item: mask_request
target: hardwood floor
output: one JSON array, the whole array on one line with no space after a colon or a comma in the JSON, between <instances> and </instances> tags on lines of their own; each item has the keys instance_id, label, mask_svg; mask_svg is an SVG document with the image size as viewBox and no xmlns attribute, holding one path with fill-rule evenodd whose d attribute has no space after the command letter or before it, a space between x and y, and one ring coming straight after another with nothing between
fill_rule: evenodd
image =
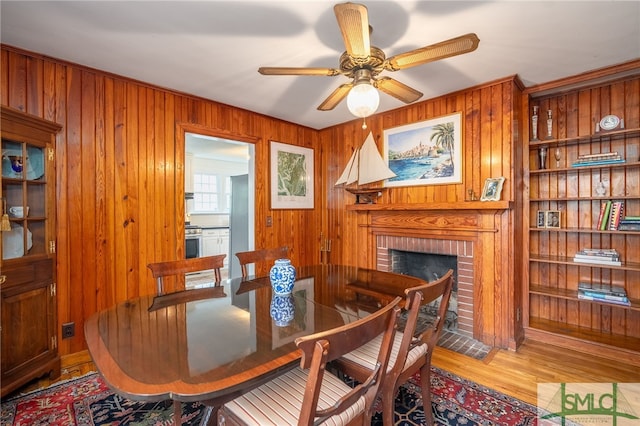
<instances>
[{"instance_id":1,"label":"hardwood floor","mask_svg":"<svg viewBox=\"0 0 640 426\"><path fill-rule=\"evenodd\" d=\"M591 355L552 346L538 341L528 340L516 352L505 350L492 350L484 360L480 361L440 347L435 348L433 359L433 365L531 404L535 405L537 398L537 384L548 382L556 383L585 382L627 382L640 383L640 369L633 365L616 362ZM96 369L86 351L64 357L62 361L62 376L57 380L63 380L82 375ZM41 379L33 382L17 391L21 393L47 386L54 382L48 379Z\"/></svg>"}]
</instances>

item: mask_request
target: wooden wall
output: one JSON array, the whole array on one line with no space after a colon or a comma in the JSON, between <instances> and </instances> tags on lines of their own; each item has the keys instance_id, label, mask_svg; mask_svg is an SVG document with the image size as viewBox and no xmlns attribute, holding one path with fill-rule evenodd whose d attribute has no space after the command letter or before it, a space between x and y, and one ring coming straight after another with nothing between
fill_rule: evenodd
<instances>
[{"instance_id":1,"label":"wooden wall","mask_svg":"<svg viewBox=\"0 0 640 426\"><path fill-rule=\"evenodd\" d=\"M292 246L294 263L312 263L318 260L318 236L313 233L310 224L321 223L321 210L271 210L269 202L268 173L269 140L313 148L317 145L317 131L225 105L162 89L102 72L2 46L1 60L0 103L63 125L56 142L58 323L75 322L76 337L62 340L58 325L59 351L63 355L85 349L83 322L96 311L126 299L155 292L155 285L146 265L155 261L176 259L184 256L184 174L184 144L180 129L197 129L205 133L251 142L256 144L255 247L286 245ZM266 227L266 215L273 217L273 227ZM321 170L318 155L314 169ZM320 193L320 180L317 181L316 193Z\"/></svg>"},{"instance_id":2,"label":"wooden wall","mask_svg":"<svg viewBox=\"0 0 640 426\"><path fill-rule=\"evenodd\" d=\"M498 211L488 211L481 205L477 211L480 221L488 222L495 233L485 233L477 240L488 261L479 263L476 273L478 322L474 336L488 344L515 349L523 335L521 318L522 290L514 281L521 272L520 265L514 261L521 238L516 219L522 212L522 177L520 139L521 129L520 110L522 86L516 76L499 80L367 118L368 128L363 131L361 119L320 131L319 148L327 169L323 194L327 207L326 225L327 233L332 239L329 259L362 266L375 267L375 242L376 224L383 221L422 235L427 228L435 229L438 218L446 218L459 209L468 209L468 190L472 189L479 198L486 178L502 176L506 178L501 199L509 203L507 207L502 206ZM354 195L333 186L354 149L363 142L367 134L371 130L380 150L383 145L383 130L449 114L461 111L463 119L463 184L436 185L389 188L378 201L381 210L352 210L345 206L354 203ZM446 238L446 230L434 238Z\"/></svg>"},{"instance_id":3,"label":"wooden wall","mask_svg":"<svg viewBox=\"0 0 640 426\"><path fill-rule=\"evenodd\" d=\"M286 244L293 246L293 263L310 264L320 260L320 235L331 241L329 260L346 264L372 266L370 214L347 209L354 197L333 185L354 149L366 136L359 119L318 131L232 107L8 47L1 46L0 103L61 124L63 128L57 139L57 195L58 323L76 322L76 337L59 341L62 356L84 349L83 322L96 311L129 298L154 292L154 283L146 267L149 262L183 257L183 188L184 144L181 133L184 129L256 143L256 248ZM380 147L384 129L461 111L464 131L464 167L462 184L392 188L379 203L396 204L450 204L465 202L470 188L480 195L486 177L506 176L502 197L510 206L492 218L492 225L499 231L484 248L496 256L479 274L483 288L481 337L498 346L515 348L523 333L517 312L522 302L521 288L513 278L522 274L514 259L518 237L514 218L519 214L522 184L519 147L521 86L515 76L371 117L366 121ZM268 140L315 148L315 210L271 210L269 205L268 170ZM273 227L265 227L267 215L273 216Z\"/></svg>"}]
</instances>

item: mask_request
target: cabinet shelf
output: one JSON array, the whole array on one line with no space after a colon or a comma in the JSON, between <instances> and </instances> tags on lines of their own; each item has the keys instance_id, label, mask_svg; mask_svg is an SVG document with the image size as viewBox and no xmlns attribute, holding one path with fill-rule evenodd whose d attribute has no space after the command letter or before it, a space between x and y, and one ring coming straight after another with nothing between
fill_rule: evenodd
<instances>
[{"instance_id":1,"label":"cabinet shelf","mask_svg":"<svg viewBox=\"0 0 640 426\"><path fill-rule=\"evenodd\" d=\"M590 341L595 343L612 347L628 352L632 352L632 356L636 356L632 348L640 348L640 338L602 332L585 327L581 327L563 322L558 322L545 319L532 317L529 322L529 326L538 330L554 334L560 334L573 339Z\"/></svg>"},{"instance_id":2,"label":"cabinet shelf","mask_svg":"<svg viewBox=\"0 0 640 426\"><path fill-rule=\"evenodd\" d=\"M599 165L588 165L577 167L567 167L539 169L533 169L528 172L532 175L541 174L568 173L577 173L583 171L597 169L619 169L636 168L640 167L640 161L628 161L624 163L603 164Z\"/></svg>"},{"instance_id":3,"label":"cabinet shelf","mask_svg":"<svg viewBox=\"0 0 640 426\"><path fill-rule=\"evenodd\" d=\"M640 231L624 230L602 230L587 228L543 228L531 227L529 232L545 232L568 233L583 233L600 234L629 235L640 235Z\"/></svg>"},{"instance_id":4,"label":"cabinet shelf","mask_svg":"<svg viewBox=\"0 0 640 426\"><path fill-rule=\"evenodd\" d=\"M597 268L614 269L632 271L640 271L640 263L630 262L624 262L621 266L609 265L604 265L592 263L586 263L574 262L572 257L560 256L541 255L531 254L529 258L530 262L554 264L561 264L579 267L586 267Z\"/></svg>"},{"instance_id":5,"label":"cabinet shelf","mask_svg":"<svg viewBox=\"0 0 640 426\"><path fill-rule=\"evenodd\" d=\"M595 201L602 200L600 201L615 200L640 200L640 196L592 196L594 197L588 196L590 197L560 197L538 198L532 198L528 200L531 202L538 202L561 201Z\"/></svg>"},{"instance_id":6,"label":"cabinet shelf","mask_svg":"<svg viewBox=\"0 0 640 426\"><path fill-rule=\"evenodd\" d=\"M640 230L600 230L596 225L603 215L602 206L605 201L624 201L624 216L640 214L640 132L637 97L629 96L640 81L640 76L635 75L630 85L582 80L588 90L558 87L556 91L546 89L544 94L533 91L524 94L522 115L529 116L533 106L552 113L552 128L557 134L578 136L531 140L534 134L540 135L540 130L533 120L525 120L522 165L524 169L523 219L525 224L522 248L528 258L523 269L525 337L543 340L555 345L598 354L613 359L628 359L640 366L640 336L635 325L640 314L640 250ZM630 306L578 298L578 282L613 283L624 286L631 301ZM623 262L620 266L592 263L574 262L574 254L585 247L615 248ZM622 114L628 128L595 132L596 124L606 114ZM541 211L561 211L562 228L537 227ZM617 152L621 157L609 156L610 164L598 164L596 159L609 152ZM608 109L602 100L621 99ZM544 118L537 123L543 127L547 124ZM545 162L546 168L538 169L541 160ZM592 163L584 161L591 155Z\"/></svg>"},{"instance_id":7,"label":"cabinet shelf","mask_svg":"<svg viewBox=\"0 0 640 426\"><path fill-rule=\"evenodd\" d=\"M607 303L606 301L592 301L578 298L577 290L570 290L564 289L543 287L543 286L532 285L528 288L530 293L554 298L577 301L582 302L603 305L612 307L637 311L640 311L640 300L636 300L630 299L631 305L629 306L611 303Z\"/></svg>"},{"instance_id":8,"label":"cabinet shelf","mask_svg":"<svg viewBox=\"0 0 640 426\"><path fill-rule=\"evenodd\" d=\"M554 139L549 139L534 141L533 140L529 142L529 147L531 150L544 147L564 146L585 143L602 142L623 139L627 137L635 137L640 135L640 128L633 128L629 129L625 129L614 131L598 133L587 135L574 137Z\"/></svg>"}]
</instances>

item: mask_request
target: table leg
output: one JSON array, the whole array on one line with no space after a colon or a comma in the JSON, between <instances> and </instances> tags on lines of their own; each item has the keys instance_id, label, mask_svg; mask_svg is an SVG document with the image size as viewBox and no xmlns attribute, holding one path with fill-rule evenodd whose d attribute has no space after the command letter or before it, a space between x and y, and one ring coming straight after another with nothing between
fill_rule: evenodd
<instances>
[{"instance_id":1,"label":"table leg","mask_svg":"<svg viewBox=\"0 0 640 426\"><path fill-rule=\"evenodd\" d=\"M176 400L175 399L173 403L174 411L174 423L176 426L181 425L182 404L181 401Z\"/></svg>"}]
</instances>

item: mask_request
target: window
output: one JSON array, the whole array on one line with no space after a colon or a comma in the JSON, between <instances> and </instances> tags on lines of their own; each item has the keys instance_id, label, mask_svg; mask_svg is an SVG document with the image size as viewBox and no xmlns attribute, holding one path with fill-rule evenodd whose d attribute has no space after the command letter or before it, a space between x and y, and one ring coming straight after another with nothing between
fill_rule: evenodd
<instances>
[{"instance_id":1,"label":"window","mask_svg":"<svg viewBox=\"0 0 640 426\"><path fill-rule=\"evenodd\" d=\"M229 176L199 173L195 173L193 179L194 197L193 212L200 213L208 213L227 212L229 211L231 196L231 180Z\"/></svg>"}]
</instances>

